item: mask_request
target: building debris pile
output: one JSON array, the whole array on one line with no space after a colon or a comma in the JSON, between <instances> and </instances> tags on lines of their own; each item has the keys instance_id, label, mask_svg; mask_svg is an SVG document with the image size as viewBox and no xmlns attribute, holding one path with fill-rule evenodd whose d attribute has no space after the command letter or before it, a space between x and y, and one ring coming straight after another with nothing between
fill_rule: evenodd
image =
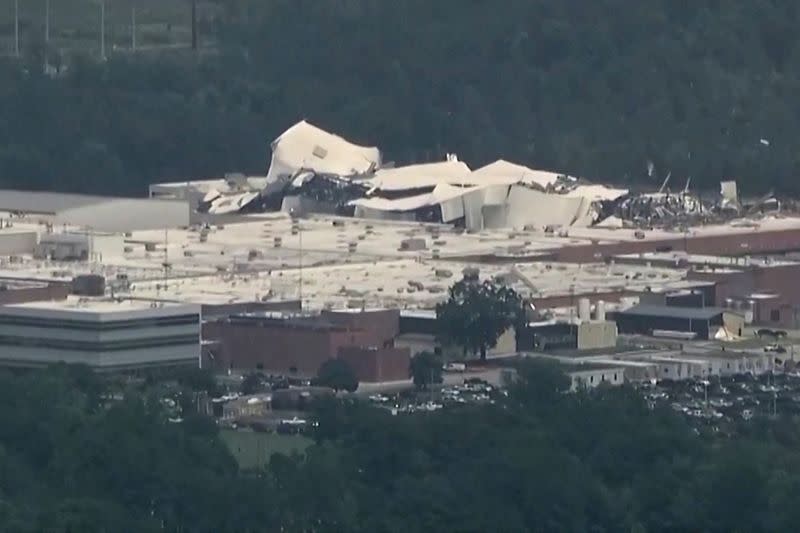
<instances>
[{"instance_id":1,"label":"building debris pile","mask_svg":"<svg viewBox=\"0 0 800 533\"><path fill-rule=\"evenodd\" d=\"M688 181L682 192L672 193L667 188L669 175L657 193L638 193L588 182L582 179L555 172L538 170L501 160L473 170L451 153L444 161L396 167L383 161L379 148L357 145L301 120L271 142L272 155L269 170L265 178L227 177L221 188L197 182L194 194L199 211L216 215L262 210L280 210L297 214L317 212L366 218L450 223L470 231L500 228L526 228L552 231L559 228L597 226L607 228L673 228L779 210L781 204L771 195L749 206L740 204L735 181L722 182L720 198L709 202L690 192ZM163 184L155 187L175 187L181 184Z\"/></svg>"}]
</instances>

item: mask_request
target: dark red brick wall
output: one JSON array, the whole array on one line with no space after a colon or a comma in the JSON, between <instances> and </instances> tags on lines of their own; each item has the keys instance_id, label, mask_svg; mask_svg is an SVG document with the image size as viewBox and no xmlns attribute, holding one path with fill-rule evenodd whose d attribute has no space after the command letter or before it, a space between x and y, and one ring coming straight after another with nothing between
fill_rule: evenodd
<instances>
[{"instance_id":1,"label":"dark red brick wall","mask_svg":"<svg viewBox=\"0 0 800 533\"><path fill-rule=\"evenodd\" d=\"M716 301L717 305L724 305L726 298L744 297L755 292L773 292L779 294L783 299L800 304L800 264L785 265L747 268L740 271L726 271L722 268L718 271L689 271L688 278L692 280L713 281L717 286L717 294Z\"/></svg>"},{"instance_id":2,"label":"dark red brick wall","mask_svg":"<svg viewBox=\"0 0 800 533\"><path fill-rule=\"evenodd\" d=\"M656 252L658 248L670 247L675 251L686 251L690 253L716 255L738 255L780 252L800 249L800 229L744 233L722 235L689 237L685 239L680 235L670 239L632 241L571 246L547 251L554 254L557 260L568 262L594 262L613 255L652 252Z\"/></svg>"},{"instance_id":3,"label":"dark red brick wall","mask_svg":"<svg viewBox=\"0 0 800 533\"><path fill-rule=\"evenodd\" d=\"M392 345L394 338L399 334L399 321L400 313L398 309L388 309L386 310L370 310L359 312L323 311L321 315L323 320L352 329L364 331L364 337L361 345L379 347Z\"/></svg>"},{"instance_id":4,"label":"dark red brick wall","mask_svg":"<svg viewBox=\"0 0 800 533\"><path fill-rule=\"evenodd\" d=\"M352 346L339 348L338 357L348 363L362 382L375 382L398 381L408 379L409 375L410 352L409 348L382 348L376 349Z\"/></svg>"},{"instance_id":5,"label":"dark red brick wall","mask_svg":"<svg viewBox=\"0 0 800 533\"><path fill-rule=\"evenodd\" d=\"M364 339L364 332L343 329L294 327L268 324L236 324L225 321L204 323L203 330L204 339L219 341L214 366L221 369L257 369L260 365L264 372L288 375L293 367L297 370L296 375L307 377L315 376L320 365L328 359L335 358L340 347L360 344Z\"/></svg>"},{"instance_id":6,"label":"dark red brick wall","mask_svg":"<svg viewBox=\"0 0 800 533\"><path fill-rule=\"evenodd\" d=\"M689 279L716 282L716 305L724 306L727 299L743 299L754 293L760 292L777 294L778 298L772 299L758 300L754 309L754 323L789 328L795 327L794 306L800 306L800 265L782 265L778 266L753 267L738 271L690 271L688 275ZM773 310L777 311L779 317L777 321L773 320Z\"/></svg>"}]
</instances>

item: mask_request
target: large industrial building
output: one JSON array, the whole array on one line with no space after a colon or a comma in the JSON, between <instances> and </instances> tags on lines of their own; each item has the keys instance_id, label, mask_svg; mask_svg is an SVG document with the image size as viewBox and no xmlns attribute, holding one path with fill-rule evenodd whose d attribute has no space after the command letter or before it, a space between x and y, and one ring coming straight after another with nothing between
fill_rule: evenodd
<instances>
[{"instance_id":1,"label":"large industrial building","mask_svg":"<svg viewBox=\"0 0 800 533\"><path fill-rule=\"evenodd\" d=\"M0 306L0 364L17 366L41 366L56 363L81 363L99 370L130 370L161 366L198 365L200 360L200 314L198 306L189 304L171 305L151 302L70 297L64 300L32 302Z\"/></svg>"},{"instance_id":2,"label":"large industrial building","mask_svg":"<svg viewBox=\"0 0 800 533\"><path fill-rule=\"evenodd\" d=\"M443 161L396 167L384 161L379 148L356 145L302 120L274 140L269 170L262 176L227 175L217 179L151 185L148 198L120 198L24 191L0 191L0 300L3 316L24 311L40 315L28 329L7 330L0 360L19 365L26 361L83 360L103 369L195 359L222 371L262 371L313 377L326 358L346 358L364 382L407 379L408 356L423 350L439 350L434 310L464 273L512 287L525 301L529 324L503 334L489 355L503 356L523 350L613 351L619 335L666 335L734 343L757 327L795 327L800 309L800 262L790 254L800 250L800 218L778 211L779 201L745 206L729 183L722 188L721 201L712 203L689 192L670 193L666 182L660 191L642 194L500 160L474 170L450 153ZM122 342L122 328L112 327L124 309L151 315L156 324L174 319L157 315L186 306L191 309L203 338L203 358L198 357L200 344L167 350L161 345L173 325L148 329L145 322L124 329L144 345L118 344L111 354L106 343ZM70 327L56 327L52 313L67 313L64 324L99 323L97 337L56 345ZM698 371L690 362L667 371ZM27 343L38 327L49 332Z\"/></svg>"}]
</instances>

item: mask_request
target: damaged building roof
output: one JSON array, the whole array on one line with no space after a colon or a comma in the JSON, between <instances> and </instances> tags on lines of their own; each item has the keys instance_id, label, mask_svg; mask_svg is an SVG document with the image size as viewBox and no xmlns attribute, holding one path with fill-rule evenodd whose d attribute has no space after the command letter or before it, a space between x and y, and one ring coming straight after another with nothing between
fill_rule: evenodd
<instances>
[{"instance_id":1,"label":"damaged building roof","mask_svg":"<svg viewBox=\"0 0 800 533\"><path fill-rule=\"evenodd\" d=\"M318 174L327 174L345 176L351 176L368 173L380 167L381 155L378 148L361 146L352 143L339 136L325 131L303 120L292 126L272 142L272 158L268 175L268 181L273 181L282 176L290 176L301 170L311 170Z\"/></svg>"}]
</instances>

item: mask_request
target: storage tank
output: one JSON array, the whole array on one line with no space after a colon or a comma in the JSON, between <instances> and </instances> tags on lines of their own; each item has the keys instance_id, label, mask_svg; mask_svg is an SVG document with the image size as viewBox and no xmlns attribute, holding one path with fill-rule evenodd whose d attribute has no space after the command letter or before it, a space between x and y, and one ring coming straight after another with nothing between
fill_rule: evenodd
<instances>
[{"instance_id":1,"label":"storage tank","mask_svg":"<svg viewBox=\"0 0 800 533\"><path fill-rule=\"evenodd\" d=\"M591 320L591 316L590 309L591 309L590 300L587 298L580 298L578 302L578 316L581 321L587 321Z\"/></svg>"},{"instance_id":2,"label":"storage tank","mask_svg":"<svg viewBox=\"0 0 800 533\"><path fill-rule=\"evenodd\" d=\"M601 321L606 321L606 316L605 301L599 300L596 304L596 308L595 312L596 320Z\"/></svg>"}]
</instances>

